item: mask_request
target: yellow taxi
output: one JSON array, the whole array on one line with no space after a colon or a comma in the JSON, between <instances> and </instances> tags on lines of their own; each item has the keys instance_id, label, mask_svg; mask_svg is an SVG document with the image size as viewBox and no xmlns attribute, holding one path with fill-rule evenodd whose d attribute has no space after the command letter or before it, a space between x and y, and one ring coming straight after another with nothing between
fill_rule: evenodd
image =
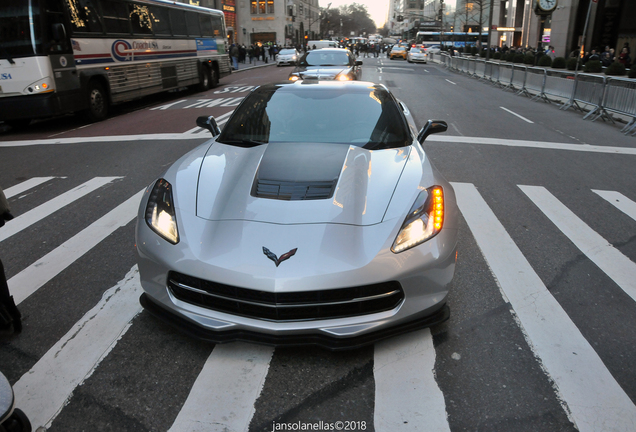
<instances>
[{"instance_id":1,"label":"yellow taxi","mask_svg":"<svg viewBox=\"0 0 636 432\"><path fill-rule=\"evenodd\" d=\"M401 46L394 46L391 50L389 58L392 60L396 58L400 58L406 61L408 52L406 48Z\"/></svg>"}]
</instances>

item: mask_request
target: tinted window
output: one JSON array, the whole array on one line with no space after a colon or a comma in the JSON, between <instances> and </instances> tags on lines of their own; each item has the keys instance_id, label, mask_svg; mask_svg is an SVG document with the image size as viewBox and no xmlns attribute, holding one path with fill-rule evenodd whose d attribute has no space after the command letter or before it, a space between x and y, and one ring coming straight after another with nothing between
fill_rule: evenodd
<instances>
[{"instance_id":1,"label":"tinted window","mask_svg":"<svg viewBox=\"0 0 636 432\"><path fill-rule=\"evenodd\" d=\"M307 53L300 63L301 66L347 66L351 63L348 54L343 51L329 51L315 50Z\"/></svg>"},{"instance_id":2,"label":"tinted window","mask_svg":"<svg viewBox=\"0 0 636 432\"><path fill-rule=\"evenodd\" d=\"M247 146L271 142L295 142L336 143L359 146L372 149L403 147L411 143L407 125L394 99L384 89L371 87L347 91L342 88L275 88L269 87L260 89L250 94L240 106L224 128L219 140L224 143Z\"/></svg>"},{"instance_id":3,"label":"tinted window","mask_svg":"<svg viewBox=\"0 0 636 432\"><path fill-rule=\"evenodd\" d=\"M223 18L220 16L212 16L212 21L213 35L216 36L221 36L225 37L225 32L223 29Z\"/></svg>"},{"instance_id":4,"label":"tinted window","mask_svg":"<svg viewBox=\"0 0 636 432\"><path fill-rule=\"evenodd\" d=\"M0 58L5 59L12 57L28 56L34 54L33 44L36 44L36 51L42 52L42 45L38 9L36 5L34 12L34 23L35 39L31 41L30 24L27 3L21 0L3 0L0 10L0 49Z\"/></svg>"},{"instance_id":5,"label":"tinted window","mask_svg":"<svg viewBox=\"0 0 636 432\"><path fill-rule=\"evenodd\" d=\"M68 11L71 24L71 32L91 32L102 33L102 28L98 16L97 9L92 0L65 0Z\"/></svg>"},{"instance_id":6,"label":"tinted window","mask_svg":"<svg viewBox=\"0 0 636 432\"><path fill-rule=\"evenodd\" d=\"M213 30L212 27L211 17L209 15L201 14L199 17L200 28L203 36L205 36L209 37L214 36Z\"/></svg>"},{"instance_id":7,"label":"tinted window","mask_svg":"<svg viewBox=\"0 0 636 432\"><path fill-rule=\"evenodd\" d=\"M153 29L154 21L153 17L150 12L148 6L143 6L135 4L129 4L129 13L132 29L133 34L149 35L153 35Z\"/></svg>"},{"instance_id":8,"label":"tinted window","mask_svg":"<svg viewBox=\"0 0 636 432\"><path fill-rule=\"evenodd\" d=\"M187 29L185 17L185 12L178 10L170 10L169 14L173 35L186 36L187 34Z\"/></svg>"},{"instance_id":9,"label":"tinted window","mask_svg":"<svg viewBox=\"0 0 636 432\"><path fill-rule=\"evenodd\" d=\"M149 10L151 14L151 18L153 23L153 30L155 34L160 35L171 35L170 22L169 18L168 9L161 7L149 6Z\"/></svg>"},{"instance_id":10,"label":"tinted window","mask_svg":"<svg viewBox=\"0 0 636 432\"><path fill-rule=\"evenodd\" d=\"M199 27L199 23L198 14L191 12L186 12L186 21L187 25L188 33L191 36L201 36L200 30Z\"/></svg>"},{"instance_id":11,"label":"tinted window","mask_svg":"<svg viewBox=\"0 0 636 432\"><path fill-rule=\"evenodd\" d=\"M125 4L109 0L101 0L102 5L103 19L106 30L109 33L124 33L129 34L130 30L129 25L128 12Z\"/></svg>"}]
</instances>

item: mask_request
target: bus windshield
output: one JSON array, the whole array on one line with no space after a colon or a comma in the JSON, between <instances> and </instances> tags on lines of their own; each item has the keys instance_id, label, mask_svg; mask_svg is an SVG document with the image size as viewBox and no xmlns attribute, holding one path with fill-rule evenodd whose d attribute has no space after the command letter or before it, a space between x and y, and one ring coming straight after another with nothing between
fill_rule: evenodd
<instances>
[{"instance_id":1,"label":"bus windshield","mask_svg":"<svg viewBox=\"0 0 636 432\"><path fill-rule=\"evenodd\" d=\"M42 52L42 43L37 2L33 1L17 0L2 0L2 7L0 7L0 59L10 59L16 57L21 57L32 56Z\"/></svg>"}]
</instances>

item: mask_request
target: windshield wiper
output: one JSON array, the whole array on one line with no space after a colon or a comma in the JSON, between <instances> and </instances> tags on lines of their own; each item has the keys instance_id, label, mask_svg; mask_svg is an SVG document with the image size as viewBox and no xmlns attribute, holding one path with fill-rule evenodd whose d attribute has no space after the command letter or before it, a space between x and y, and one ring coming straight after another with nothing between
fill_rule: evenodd
<instances>
[{"instance_id":1,"label":"windshield wiper","mask_svg":"<svg viewBox=\"0 0 636 432\"><path fill-rule=\"evenodd\" d=\"M4 55L6 55L6 57L10 64L14 65L15 63L15 62L9 52L4 46L0 45L0 52Z\"/></svg>"}]
</instances>

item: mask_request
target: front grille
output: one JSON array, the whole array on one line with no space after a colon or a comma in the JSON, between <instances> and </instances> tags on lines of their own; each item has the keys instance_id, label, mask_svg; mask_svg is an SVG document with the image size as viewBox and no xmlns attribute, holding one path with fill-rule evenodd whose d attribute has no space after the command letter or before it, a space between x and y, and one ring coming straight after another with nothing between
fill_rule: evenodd
<instances>
[{"instance_id":1,"label":"front grille","mask_svg":"<svg viewBox=\"0 0 636 432\"><path fill-rule=\"evenodd\" d=\"M253 196L263 198L285 200L303 200L328 199L332 197L336 181L290 182L258 179L254 186Z\"/></svg>"},{"instance_id":2,"label":"front grille","mask_svg":"<svg viewBox=\"0 0 636 432\"><path fill-rule=\"evenodd\" d=\"M275 321L298 321L340 318L357 316L391 310L398 306L404 300L404 294L399 283L394 281L362 286L318 291L305 291L282 293L275 293L236 287L205 280L170 271L168 278L168 286L173 295L179 300L213 310L253 318Z\"/></svg>"}]
</instances>

